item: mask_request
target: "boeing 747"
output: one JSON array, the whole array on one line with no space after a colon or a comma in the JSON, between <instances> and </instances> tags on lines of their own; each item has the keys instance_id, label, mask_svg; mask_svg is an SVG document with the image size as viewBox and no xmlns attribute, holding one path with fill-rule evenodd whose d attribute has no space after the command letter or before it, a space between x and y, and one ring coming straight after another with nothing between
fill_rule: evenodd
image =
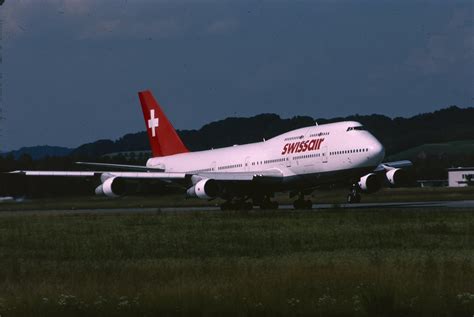
<instances>
[{"instance_id":1,"label":"boeing 747","mask_svg":"<svg viewBox=\"0 0 474 317\"><path fill-rule=\"evenodd\" d=\"M97 163L78 163L99 168L112 168L120 171L17 171L11 172L28 176L87 177L98 177L102 182L95 190L96 194L115 197L126 194L126 182L159 182L181 186L188 196L209 200L220 197L225 201L221 206L222 210L233 209L248 209L258 205L264 209L278 209L278 204L272 199L277 192L289 192L292 197L296 197L294 204L295 209L311 208L312 202L304 197L316 189L343 185L349 188L347 199L348 203L360 203L360 193L371 193L380 189L384 182L396 186L404 185L407 178L406 168L412 165L410 161L402 161L383 163L385 153L383 145L359 122L349 121L310 126L294 130L260 142L195 152L189 151L180 138L150 91L138 92L153 156L147 161L146 166L124 165Z\"/></svg>"}]
</instances>

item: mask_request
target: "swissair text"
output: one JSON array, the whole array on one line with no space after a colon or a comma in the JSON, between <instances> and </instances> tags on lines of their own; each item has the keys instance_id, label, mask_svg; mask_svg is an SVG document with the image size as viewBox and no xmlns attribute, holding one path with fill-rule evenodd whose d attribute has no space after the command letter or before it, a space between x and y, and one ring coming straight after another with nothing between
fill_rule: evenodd
<instances>
[{"instance_id":1,"label":"swissair text","mask_svg":"<svg viewBox=\"0 0 474 317\"><path fill-rule=\"evenodd\" d=\"M297 153L316 150L319 150L321 145L324 140L324 138L320 138L322 139L315 139L298 142L290 143L285 144L285 145L281 154L283 155L293 153Z\"/></svg>"}]
</instances>

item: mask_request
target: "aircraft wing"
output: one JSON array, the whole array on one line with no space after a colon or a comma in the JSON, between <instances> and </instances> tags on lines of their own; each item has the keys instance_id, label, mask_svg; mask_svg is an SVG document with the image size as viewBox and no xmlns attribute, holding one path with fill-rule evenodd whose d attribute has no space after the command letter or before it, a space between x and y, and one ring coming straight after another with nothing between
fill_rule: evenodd
<instances>
[{"instance_id":1,"label":"aircraft wing","mask_svg":"<svg viewBox=\"0 0 474 317\"><path fill-rule=\"evenodd\" d=\"M275 169L271 170L256 172L232 172L224 173L220 172L194 173L164 172L143 172L87 171L30 171L20 170L9 173L28 176L61 177L76 177L100 179L102 184L96 188L95 193L99 195L105 195L111 197L117 197L126 192L126 183L158 183L162 183L166 186L177 186L188 190L192 189L204 180L211 180L215 183L219 183L223 186L245 186L250 183L267 184L277 184L282 181L283 173Z\"/></svg>"},{"instance_id":2,"label":"aircraft wing","mask_svg":"<svg viewBox=\"0 0 474 317\"><path fill-rule=\"evenodd\" d=\"M204 179L206 178L221 181L252 181L257 179L270 178L279 179L283 177L281 171L275 169L255 172L232 172L224 173L220 172L192 173L170 172L139 172L93 171L37 171L19 170L8 173L29 176L39 176L62 177L99 177L105 174L108 178L113 177L117 177L127 179L144 179L151 180L153 179L166 181L183 180L190 179L194 176Z\"/></svg>"},{"instance_id":3,"label":"aircraft wing","mask_svg":"<svg viewBox=\"0 0 474 317\"><path fill-rule=\"evenodd\" d=\"M413 163L411 161L407 160L401 160L403 161L399 161L389 162L383 163L378 166L377 167L374 171L374 172L378 172L387 171L394 169L412 167L413 165Z\"/></svg>"}]
</instances>

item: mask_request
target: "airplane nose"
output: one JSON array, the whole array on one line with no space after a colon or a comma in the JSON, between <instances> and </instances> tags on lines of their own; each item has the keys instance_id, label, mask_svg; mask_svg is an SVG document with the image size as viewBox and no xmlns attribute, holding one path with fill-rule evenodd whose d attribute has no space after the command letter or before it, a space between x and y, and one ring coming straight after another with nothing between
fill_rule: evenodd
<instances>
[{"instance_id":1,"label":"airplane nose","mask_svg":"<svg viewBox=\"0 0 474 317\"><path fill-rule=\"evenodd\" d=\"M385 150L383 145L374 137L374 139L370 147L372 151L374 159L380 162L384 159L385 154Z\"/></svg>"}]
</instances>

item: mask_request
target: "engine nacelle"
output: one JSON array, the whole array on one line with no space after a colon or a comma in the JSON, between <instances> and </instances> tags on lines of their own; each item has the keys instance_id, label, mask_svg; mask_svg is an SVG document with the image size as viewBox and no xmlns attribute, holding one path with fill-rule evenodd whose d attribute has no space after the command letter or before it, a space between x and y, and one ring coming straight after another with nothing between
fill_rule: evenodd
<instances>
[{"instance_id":1,"label":"engine nacelle","mask_svg":"<svg viewBox=\"0 0 474 317\"><path fill-rule=\"evenodd\" d=\"M105 180L102 184L98 186L95 190L96 195L104 195L108 197L118 197L122 195L126 192L125 184L123 180L119 178L115 177L110 177Z\"/></svg>"},{"instance_id":2,"label":"engine nacelle","mask_svg":"<svg viewBox=\"0 0 474 317\"><path fill-rule=\"evenodd\" d=\"M212 179L203 179L199 181L193 186L187 190L187 195L193 197L197 197L201 199L209 199L214 198L218 196L220 191L218 185L216 181Z\"/></svg>"},{"instance_id":3,"label":"engine nacelle","mask_svg":"<svg viewBox=\"0 0 474 317\"><path fill-rule=\"evenodd\" d=\"M407 171L403 169L398 168L396 169L392 169L386 172L386 177L389 183L392 185L397 187L409 185L411 181L411 179L410 175Z\"/></svg>"},{"instance_id":4,"label":"engine nacelle","mask_svg":"<svg viewBox=\"0 0 474 317\"><path fill-rule=\"evenodd\" d=\"M379 180L376 174L372 173L370 173L360 178L358 184L361 190L368 193L372 193L378 191L381 187L382 185Z\"/></svg>"}]
</instances>

